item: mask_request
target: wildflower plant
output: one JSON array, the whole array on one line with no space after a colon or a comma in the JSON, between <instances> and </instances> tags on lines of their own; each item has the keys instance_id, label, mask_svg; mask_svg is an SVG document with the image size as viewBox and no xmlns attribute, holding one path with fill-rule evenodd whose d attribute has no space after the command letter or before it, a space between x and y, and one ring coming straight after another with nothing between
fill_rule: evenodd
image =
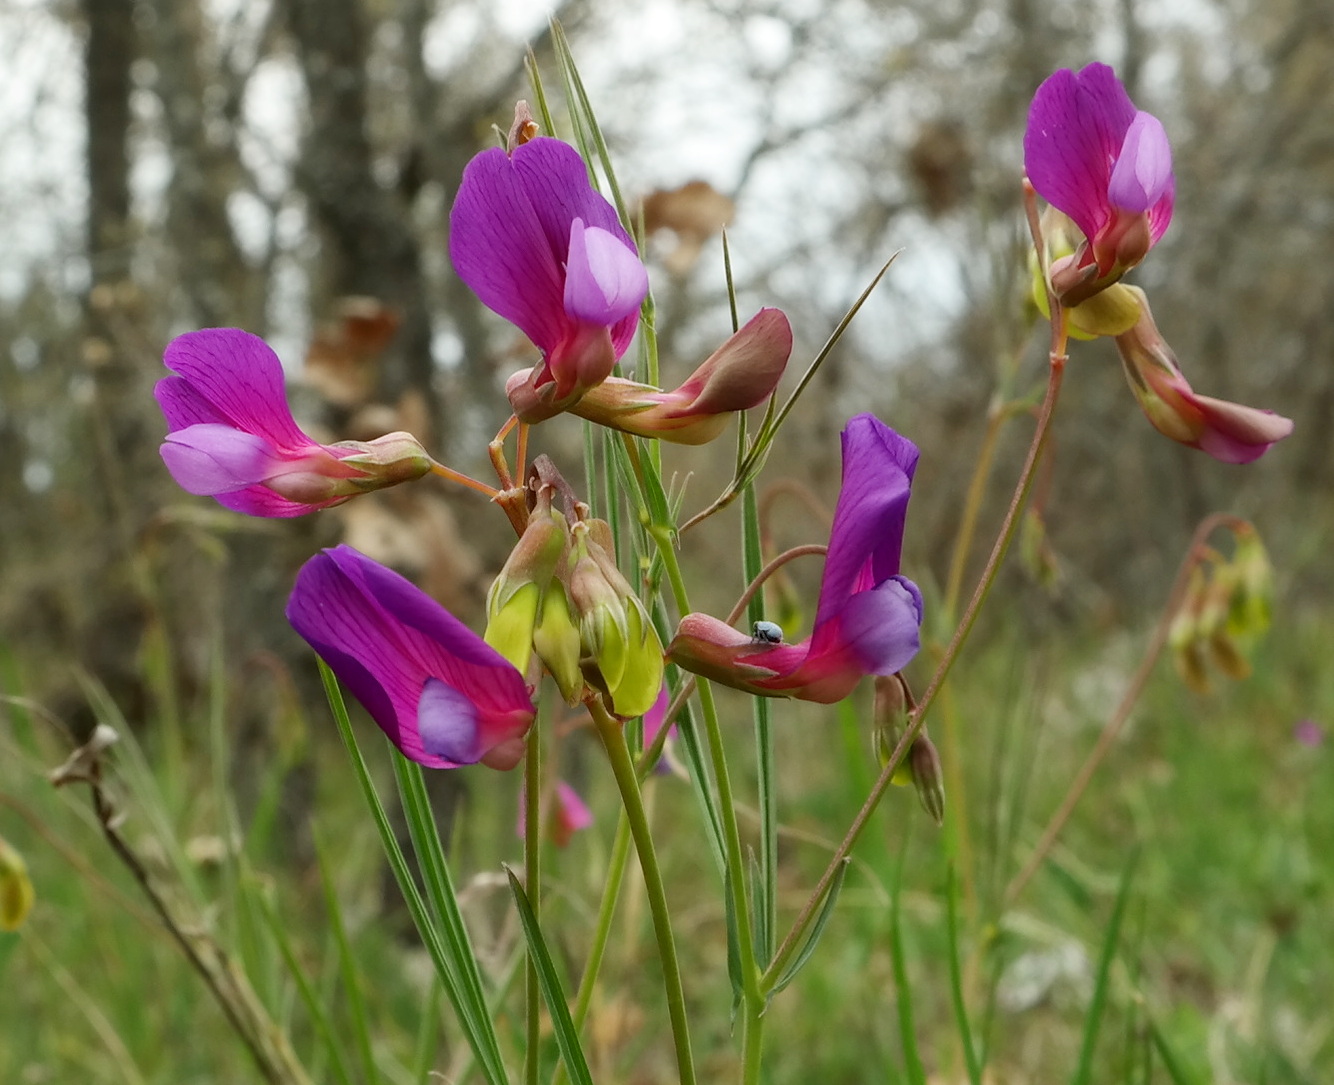
<instances>
[{"instance_id":1,"label":"wildflower plant","mask_svg":"<svg viewBox=\"0 0 1334 1085\"><path fill-rule=\"evenodd\" d=\"M611 925L599 922L573 1005L554 964L541 890L545 835L562 844L596 817L548 762L553 714L576 711L598 736L621 801L621 829L637 852L652 921L679 1082L699 1081L674 917L642 791L682 775L662 750L672 740L700 804L702 848L717 860L734 1005L741 1082L760 1082L767 1007L809 961L840 892L851 852L891 783L911 783L937 823L948 817L949 764L958 747L935 748L923 725L998 573L1045 451L1073 337L1115 336L1135 395L1158 431L1230 463L1253 461L1292 429L1285 418L1194 394L1154 325L1143 292L1122 282L1167 230L1175 197L1170 146L1162 123L1136 108L1106 65L1056 73L1037 90L1024 143L1037 294L1051 325L1046 392L1012 500L973 596L960 608L959 576L952 571L940 608L957 625L919 697L904 673L921 649L926 610L907 512L919 456L932 454L872 412L850 417L842 431L842 474L827 538L763 560L755 481L796 401L814 383L846 320L779 404L778 388L794 346L788 317L763 307L671 392L659 387L649 278L628 218L593 185L596 172L611 175L603 143L567 54L563 54L580 146L561 141L544 106L541 126L522 104L504 145L479 153L464 171L451 216L450 254L457 272L480 300L527 335L538 355L505 385L512 417L490 445L494 487L438 463L406 433L360 444L321 445L301 433L286 406L278 360L256 337L228 328L188 333L170 344L158 396L169 428L162 458L183 488L253 516L312 514L371 490L437 476L486 494L513 526L517 542L488 592L485 629L474 631L405 579L344 544L314 555L297 575L286 613L322 661L329 698L399 882L483 1077L494 1085L512 1080L511 1059L522 1060L525 1083L543 1077L542 1003L568 1080L591 1082L582 1036ZM523 870L509 879L529 950L519 1051L503 1045L422 784L421 768L478 772L523 767ZM778 914L775 745L784 698L834 705L854 696L867 702L866 747L881 769L825 871L793 918ZM1148 663L1169 640L1179 659L1205 643L1227 673L1240 673L1238 641L1258 633L1268 619L1268 564L1250 525L1225 520L1238 539L1236 557L1223 563L1198 538ZM696 523L731 509L738 497L746 591L726 618L698 610L681 561ZM427 897L410 874L349 726L341 690L350 692L389 739ZM662 443L708 444L735 424L739 432L734 477L721 497L689 516L689 494L669 484ZM754 857L743 846L731 737L713 693L718 683L754 696L759 827ZM789 565L817 554L824 558L818 598L790 608L813 615L805 637L764 615L762 586L773 577L790 597ZM561 413L586 424L585 492L572 466L527 451ZM970 1077L981 1080L956 975L955 993ZM970 552L976 509L966 509L954 569ZM611 877L599 915L611 915L622 881ZM634 379L620 373L638 336Z\"/></svg>"}]
</instances>

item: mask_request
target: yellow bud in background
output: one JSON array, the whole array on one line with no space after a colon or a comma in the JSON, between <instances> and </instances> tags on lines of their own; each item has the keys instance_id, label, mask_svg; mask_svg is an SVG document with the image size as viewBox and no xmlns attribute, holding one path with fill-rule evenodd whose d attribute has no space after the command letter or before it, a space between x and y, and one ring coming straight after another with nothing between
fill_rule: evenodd
<instances>
[{"instance_id":1,"label":"yellow bud in background","mask_svg":"<svg viewBox=\"0 0 1334 1085\"><path fill-rule=\"evenodd\" d=\"M4 839L0 837L0 931L14 932L22 925L33 906L35 898L34 889L22 856Z\"/></svg>"}]
</instances>

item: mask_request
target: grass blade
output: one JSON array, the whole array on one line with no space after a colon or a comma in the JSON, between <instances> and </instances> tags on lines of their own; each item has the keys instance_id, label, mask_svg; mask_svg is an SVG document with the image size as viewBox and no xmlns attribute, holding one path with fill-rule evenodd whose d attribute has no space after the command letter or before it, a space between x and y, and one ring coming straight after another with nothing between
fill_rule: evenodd
<instances>
[{"instance_id":1,"label":"grass blade","mask_svg":"<svg viewBox=\"0 0 1334 1085\"><path fill-rule=\"evenodd\" d=\"M506 872L516 904L532 961L536 967L539 985L551 1016L554 1034L570 1079L577 1085L592 1085L591 1075L578 1038L558 976L529 901L521 884L510 868L506 865Z\"/></svg>"},{"instance_id":2,"label":"grass blade","mask_svg":"<svg viewBox=\"0 0 1334 1085\"><path fill-rule=\"evenodd\" d=\"M1122 876L1099 963L1095 986L1086 1022L1079 1060L1071 1085L1089 1085L1092 1079L1094 1055L1098 1033L1109 992L1110 974L1119 941L1121 927L1125 915L1133 873L1138 860L1138 849L1132 853Z\"/></svg>"},{"instance_id":3,"label":"grass blade","mask_svg":"<svg viewBox=\"0 0 1334 1085\"><path fill-rule=\"evenodd\" d=\"M509 1078L502 1060L494 1027L484 1001L479 1014L471 991L466 991L455 947L447 948L440 932L432 921L426 903L418 889L357 743L336 677L323 661L318 662L329 704L352 761L356 776L379 833L388 860L424 945L430 955L480 1068L490 1085L509 1085Z\"/></svg>"},{"instance_id":4,"label":"grass blade","mask_svg":"<svg viewBox=\"0 0 1334 1085\"><path fill-rule=\"evenodd\" d=\"M790 984L814 952L829 919L832 915L844 881L851 860L845 858L838 873L830 883L830 887L820 911L813 922L810 932L805 943L778 978L773 987L771 993L776 994Z\"/></svg>"},{"instance_id":5,"label":"grass blade","mask_svg":"<svg viewBox=\"0 0 1334 1085\"><path fill-rule=\"evenodd\" d=\"M890 914L890 936L892 965L896 990L896 1004L901 1042L909 1082L913 1085L926 1085L925 1071L917 1048L911 988L908 979L901 932L900 913L901 886L896 883L893 892Z\"/></svg>"},{"instance_id":6,"label":"grass blade","mask_svg":"<svg viewBox=\"0 0 1334 1085\"><path fill-rule=\"evenodd\" d=\"M958 880L953 864L948 868L946 894L947 906L947 928L951 998L962 1045L970 1085L982 1085L982 1065L975 1048L962 988L962 979L959 947Z\"/></svg>"}]
</instances>

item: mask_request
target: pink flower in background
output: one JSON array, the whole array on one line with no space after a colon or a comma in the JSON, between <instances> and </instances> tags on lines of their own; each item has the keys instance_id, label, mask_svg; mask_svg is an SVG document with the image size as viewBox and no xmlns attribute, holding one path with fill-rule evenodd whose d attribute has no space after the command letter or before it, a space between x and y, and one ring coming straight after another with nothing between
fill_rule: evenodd
<instances>
[{"instance_id":1,"label":"pink flower in background","mask_svg":"<svg viewBox=\"0 0 1334 1085\"><path fill-rule=\"evenodd\" d=\"M497 147L480 153L467 165L450 217L450 254L457 274L489 308L518 326L542 352L543 362L530 375L535 399L540 392L548 418L606 379L632 339L648 286L647 274L632 239L620 224L614 208L592 188L585 164L573 147L551 137L538 137L514 147L512 155Z\"/></svg>"},{"instance_id":2,"label":"pink flower in background","mask_svg":"<svg viewBox=\"0 0 1334 1085\"><path fill-rule=\"evenodd\" d=\"M511 769L523 755L524 738L536 714L529 688L517 669L431 598L402 577L345 545L317 553L301 569L287 607L288 619L406 757L431 768L447 768L480 762L494 768Z\"/></svg>"},{"instance_id":3,"label":"pink flower in background","mask_svg":"<svg viewBox=\"0 0 1334 1085\"><path fill-rule=\"evenodd\" d=\"M747 635L708 614L692 613L683 617L668 651L669 660L692 672L751 693L833 703L846 697L865 674L891 675L905 667L919 649L923 602L917 586L899 573L907 507L918 454L916 446L868 413L852 417L842 435L843 457L842 486L835 511L813 631L807 640L789 645Z\"/></svg>"},{"instance_id":4,"label":"pink flower in background","mask_svg":"<svg viewBox=\"0 0 1334 1085\"><path fill-rule=\"evenodd\" d=\"M170 430L160 452L175 481L189 493L212 496L224 507L255 516L290 517L339 504L355 495L423 476L432 463L416 439L405 433L390 434L369 443L351 442L322 446L298 429L286 400L281 362L262 339L239 329L221 328L196 331L176 337L167 347L163 362L175 374L158 381L154 391Z\"/></svg>"},{"instance_id":5,"label":"pink flower in background","mask_svg":"<svg viewBox=\"0 0 1334 1085\"><path fill-rule=\"evenodd\" d=\"M1295 724L1293 730L1293 737L1299 744L1311 748L1315 748L1323 745L1326 739L1325 730L1315 721L1311 719L1302 719Z\"/></svg>"},{"instance_id":6,"label":"pink flower in background","mask_svg":"<svg viewBox=\"0 0 1334 1085\"><path fill-rule=\"evenodd\" d=\"M1040 85L1031 104L1024 139L1025 168L1032 186L1047 202L1073 220L1086 239L1074 255L1057 260L1050 269L1053 286L1067 304L1076 304L1119 279L1124 272L1139 263L1166 230L1173 211L1174 185L1170 145L1162 125L1152 114L1137 110L1110 67L1095 62L1076 72L1060 69Z\"/></svg>"},{"instance_id":7,"label":"pink flower in background","mask_svg":"<svg viewBox=\"0 0 1334 1085\"><path fill-rule=\"evenodd\" d=\"M541 817L546 835L558 847L567 847L574 833L592 826L594 818L590 810L572 786L562 780L557 782L555 792L550 803L544 800L542 804ZM521 789L518 821L516 825L516 833L521 838L525 835L527 826L526 813L527 805L526 796Z\"/></svg>"}]
</instances>

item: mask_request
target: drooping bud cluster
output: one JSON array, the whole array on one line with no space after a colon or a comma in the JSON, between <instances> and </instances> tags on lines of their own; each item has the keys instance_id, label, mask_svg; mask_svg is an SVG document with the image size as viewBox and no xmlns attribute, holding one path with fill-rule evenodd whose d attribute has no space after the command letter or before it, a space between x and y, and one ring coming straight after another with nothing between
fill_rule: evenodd
<instances>
[{"instance_id":1,"label":"drooping bud cluster","mask_svg":"<svg viewBox=\"0 0 1334 1085\"><path fill-rule=\"evenodd\" d=\"M1167 639L1177 671L1188 686L1200 693L1209 692L1209 663L1230 679L1243 679L1251 673L1247 650L1269 626L1272 595L1272 568L1260 538L1251 525L1243 523L1234 526L1235 550L1230 560L1211 552L1209 563L1195 566L1183 600L1172 620Z\"/></svg>"}]
</instances>

